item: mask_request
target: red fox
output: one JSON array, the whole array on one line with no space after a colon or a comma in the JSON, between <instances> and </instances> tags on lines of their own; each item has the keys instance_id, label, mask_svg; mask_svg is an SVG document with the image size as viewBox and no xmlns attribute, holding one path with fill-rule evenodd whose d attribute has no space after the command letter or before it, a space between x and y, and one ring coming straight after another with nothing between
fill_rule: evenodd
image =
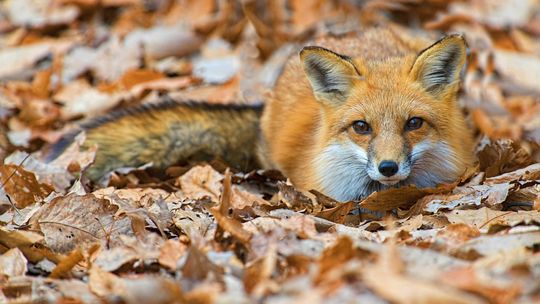
<instances>
[{"instance_id":1,"label":"red fox","mask_svg":"<svg viewBox=\"0 0 540 304\"><path fill-rule=\"evenodd\" d=\"M457 103L460 75L466 59L467 47L464 38L459 35L449 35L427 47L420 42L401 37L389 29L371 29L354 37L319 39L316 46L303 47L299 55L290 59L270 96L263 106L229 106L194 103L169 102L155 106L147 106L110 115L81 126L87 133L85 147L98 146L95 162L86 174L93 180L118 167L137 166L151 162L154 166L163 168L181 160L219 157L233 166L244 169L259 167L280 169L299 189L315 189L340 201L358 200L382 189L410 184L420 187L431 187L456 180L474 161L472 136ZM74 137L76 130L53 147L52 158L60 152Z\"/></svg>"}]
</instances>

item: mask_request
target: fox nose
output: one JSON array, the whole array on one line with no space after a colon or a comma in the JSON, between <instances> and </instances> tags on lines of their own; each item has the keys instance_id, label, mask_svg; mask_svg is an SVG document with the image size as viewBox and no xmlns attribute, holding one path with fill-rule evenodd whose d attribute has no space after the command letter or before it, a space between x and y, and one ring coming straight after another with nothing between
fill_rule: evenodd
<instances>
[{"instance_id":1,"label":"fox nose","mask_svg":"<svg viewBox=\"0 0 540 304\"><path fill-rule=\"evenodd\" d=\"M378 169L381 174L387 177L390 177L397 173L399 168L397 163L393 161L390 161L387 160L383 161L379 164Z\"/></svg>"}]
</instances>

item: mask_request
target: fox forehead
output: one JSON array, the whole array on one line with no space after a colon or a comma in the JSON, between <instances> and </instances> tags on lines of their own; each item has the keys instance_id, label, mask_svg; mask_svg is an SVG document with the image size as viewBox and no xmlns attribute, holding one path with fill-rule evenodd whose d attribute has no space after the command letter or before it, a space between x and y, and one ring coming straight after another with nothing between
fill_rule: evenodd
<instances>
[{"instance_id":1,"label":"fox forehead","mask_svg":"<svg viewBox=\"0 0 540 304\"><path fill-rule=\"evenodd\" d=\"M335 124L339 125L341 129L345 128L354 121L361 120L368 122L372 127L393 128L398 125L401 127L406 120L413 117L420 117L429 122L444 123L445 119L443 114L445 107L444 102L431 99L423 94L420 90L416 90L413 83L403 83L379 87L370 87L369 84L362 84L353 89L347 103L340 108L336 109L332 116L335 120Z\"/></svg>"}]
</instances>

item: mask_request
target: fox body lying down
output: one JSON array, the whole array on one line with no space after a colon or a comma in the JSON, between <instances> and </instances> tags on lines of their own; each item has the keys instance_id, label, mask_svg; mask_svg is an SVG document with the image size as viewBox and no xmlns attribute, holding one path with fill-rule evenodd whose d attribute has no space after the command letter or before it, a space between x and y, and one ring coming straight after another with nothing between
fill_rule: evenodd
<instances>
[{"instance_id":1,"label":"fox body lying down","mask_svg":"<svg viewBox=\"0 0 540 304\"><path fill-rule=\"evenodd\" d=\"M168 102L161 105L143 107L110 115L83 125L87 135L85 147L98 146L95 163L86 174L93 180L118 167L137 166L151 162L157 167L166 167L180 160L194 158L219 157L234 166L245 169L255 166L280 169L299 189L315 189L341 201L359 199L377 190L409 184L426 187L454 181L473 163L472 138L457 103L460 74L466 60L466 43L460 35L447 36L429 46L400 37L386 29L373 29L351 38L328 38L317 41L317 46L304 47L299 55L290 59L264 107L209 105L197 103L180 103ZM57 155L72 139L75 132L53 147Z\"/></svg>"}]
</instances>

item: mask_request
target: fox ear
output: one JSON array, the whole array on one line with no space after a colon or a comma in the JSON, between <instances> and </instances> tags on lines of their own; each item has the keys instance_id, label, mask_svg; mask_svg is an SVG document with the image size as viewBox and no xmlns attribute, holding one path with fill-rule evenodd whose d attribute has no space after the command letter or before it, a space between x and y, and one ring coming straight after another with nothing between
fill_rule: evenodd
<instances>
[{"instance_id":1,"label":"fox ear","mask_svg":"<svg viewBox=\"0 0 540 304\"><path fill-rule=\"evenodd\" d=\"M360 75L349 57L343 56L321 47L308 46L303 48L299 55L303 65L304 70L311 85L315 97L322 102L333 105L338 105L344 102L348 97L354 80L360 78Z\"/></svg>"},{"instance_id":2,"label":"fox ear","mask_svg":"<svg viewBox=\"0 0 540 304\"><path fill-rule=\"evenodd\" d=\"M425 89L436 97L443 98L445 94L457 91L461 71L466 61L467 45L462 35L454 34L443 38L421 52L416 59L411 69L410 73L414 80L420 82Z\"/></svg>"}]
</instances>

